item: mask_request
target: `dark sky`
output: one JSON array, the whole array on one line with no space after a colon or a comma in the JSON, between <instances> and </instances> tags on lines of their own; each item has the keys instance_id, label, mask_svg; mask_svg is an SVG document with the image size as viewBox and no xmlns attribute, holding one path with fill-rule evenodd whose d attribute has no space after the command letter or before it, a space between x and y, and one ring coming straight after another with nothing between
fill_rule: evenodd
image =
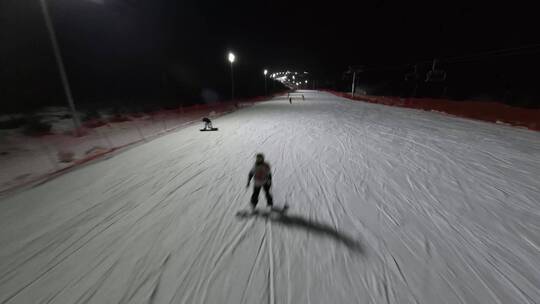
<instances>
[{"instance_id":1,"label":"dark sky","mask_svg":"<svg viewBox=\"0 0 540 304\"><path fill-rule=\"evenodd\" d=\"M214 90L222 100L227 95L229 71L225 56L229 49L237 54L238 79L246 79L244 92L257 93L249 79L258 79L261 69L306 69L320 79L338 78L348 65L384 66L428 60L434 57L443 58L539 43L539 23L533 8L515 2L431 1L427 2L399 1L316 1L193 1L168 0L48 0L76 99L91 102L120 98L178 98L184 96L196 97L204 89ZM1 75L3 100L14 99L31 103L45 103L62 99L62 93L38 0L2 0L0 9ZM523 73L533 73L522 58L515 63L523 67ZM484 64L497 72L497 61Z\"/></svg>"}]
</instances>

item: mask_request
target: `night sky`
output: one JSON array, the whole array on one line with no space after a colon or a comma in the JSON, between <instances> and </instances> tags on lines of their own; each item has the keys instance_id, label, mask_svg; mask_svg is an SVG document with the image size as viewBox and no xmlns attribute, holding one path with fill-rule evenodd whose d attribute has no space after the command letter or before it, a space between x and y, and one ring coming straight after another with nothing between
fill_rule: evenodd
<instances>
[{"instance_id":1,"label":"night sky","mask_svg":"<svg viewBox=\"0 0 540 304\"><path fill-rule=\"evenodd\" d=\"M339 88L347 81L343 74L349 65L371 67L376 74L365 73L359 79L368 83L372 80L383 82L403 78L408 63L424 62L423 70L429 66L428 61L435 57L442 59L540 43L538 32L539 22L533 7L521 6L516 2L490 3L447 1L416 2L406 1L355 1L354 5L344 1L296 2L288 1L76 0L48 0L75 98L79 102L85 104L140 100L144 102L172 101L181 102L200 99L203 91L212 91L220 101L229 98L229 67L225 57L229 50L233 50L239 59L235 66L239 96L261 95L263 88L262 68L273 71L287 69L307 70L322 83ZM0 9L1 103L35 106L65 102L38 0L2 0ZM472 94L490 94L500 86L508 86L535 95L538 76L539 47L527 53L493 58L477 57L471 63L446 65L455 87L462 87L472 79L485 79ZM379 72L382 67L391 67L388 71Z\"/></svg>"}]
</instances>

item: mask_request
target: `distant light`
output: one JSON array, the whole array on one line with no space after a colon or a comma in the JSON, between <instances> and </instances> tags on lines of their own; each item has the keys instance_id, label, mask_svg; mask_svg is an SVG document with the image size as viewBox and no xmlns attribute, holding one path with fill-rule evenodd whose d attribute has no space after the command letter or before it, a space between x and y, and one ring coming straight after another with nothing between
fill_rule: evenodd
<instances>
[{"instance_id":1,"label":"distant light","mask_svg":"<svg viewBox=\"0 0 540 304\"><path fill-rule=\"evenodd\" d=\"M264 71L264 75L267 75L268 71L268 70L265 69Z\"/></svg>"},{"instance_id":2,"label":"distant light","mask_svg":"<svg viewBox=\"0 0 540 304\"><path fill-rule=\"evenodd\" d=\"M292 77L293 81L295 78L294 74Z\"/></svg>"},{"instance_id":3,"label":"distant light","mask_svg":"<svg viewBox=\"0 0 540 304\"><path fill-rule=\"evenodd\" d=\"M308 82L308 80L305 80L306 85Z\"/></svg>"},{"instance_id":4,"label":"distant light","mask_svg":"<svg viewBox=\"0 0 540 304\"><path fill-rule=\"evenodd\" d=\"M228 55L228 59L232 64L235 60L235 56L231 51Z\"/></svg>"}]
</instances>

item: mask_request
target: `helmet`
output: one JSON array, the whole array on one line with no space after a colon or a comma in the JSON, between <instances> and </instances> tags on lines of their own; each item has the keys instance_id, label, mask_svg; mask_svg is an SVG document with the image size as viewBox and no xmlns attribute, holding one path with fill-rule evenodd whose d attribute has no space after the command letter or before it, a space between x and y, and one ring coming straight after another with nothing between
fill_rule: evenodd
<instances>
[{"instance_id":1,"label":"helmet","mask_svg":"<svg viewBox=\"0 0 540 304\"><path fill-rule=\"evenodd\" d=\"M260 163L264 162L264 155L261 153L257 153L256 156L256 163Z\"/></svg>"}]
</instances>

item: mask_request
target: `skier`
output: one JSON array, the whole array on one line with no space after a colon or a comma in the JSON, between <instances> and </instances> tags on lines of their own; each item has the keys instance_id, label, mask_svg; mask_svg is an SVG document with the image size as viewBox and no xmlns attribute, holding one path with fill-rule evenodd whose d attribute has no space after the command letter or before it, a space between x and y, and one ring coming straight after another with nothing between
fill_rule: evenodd
<instances>
[{"instance_id":1,"label":"skier","mask_svg":"<svg viewBox=\"0 0 540 304\"><path fill-rule=\"evenodd\" d=\"M201 120L203 121L205 125L204 124L204 129L202 130L209 130L213 129L212 123L210 119L206 117L205 117Z\"/></svg>"},{"instance_id":2,"label":"skier","mask_svg":"<svg viewBox=\"0 0 540 304\"><path fill-rule=\"evenodd\" d=\"M256 161L254 167L250 171L248 176L248 180L246 188L250 186L251 179L254 178L254 184L253 193L251 199L251 203L252 209L256 209L255 208L258 202L259 194L262 186L264 190L268 206L271 207L273 206L273 199L270 193L272 178L270 167L264 160L264 156L261 152L256 155Z\"/></svg>"}]
</instances>

